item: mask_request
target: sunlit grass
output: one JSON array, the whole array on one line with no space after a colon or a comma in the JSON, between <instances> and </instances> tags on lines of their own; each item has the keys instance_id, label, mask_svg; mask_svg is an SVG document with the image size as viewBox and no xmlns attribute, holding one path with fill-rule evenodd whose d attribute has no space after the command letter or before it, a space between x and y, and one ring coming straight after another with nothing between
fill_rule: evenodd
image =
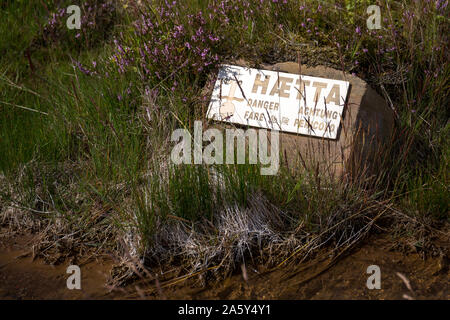
<instances>
[{"instance_id":1,"label":"sunlit grass","mask_svg":"<svg viewBox=\"0 0 450 320\"><path fill-rule=\"evenodd\" d=\"M168 8L160 1L154 1L139 10L119 5L120 18L116 17L108 38L87 46L61 43L30 48L49 16L47 9L33 1L8 1L0 6L0 168L11 187L0 195L4 207L14 204L31 212L46 212L41 216L51 220L62 215L73 229L91 230L106 217L121 231L136 228L144 240L144 249L153 245L154 235L174 219L186 223L217 226L217 213L250 208L257 200L269 212L278 212L288 222L280 233L295 230L300 226L317 235L337 224L332 239L353 239L359 227L365 230L364 215L372 219L385 209L394 207L412 217L430 218L440 222L448 220L449 149L448 104L449 75L448 58L448 10L421 2L391 1L382 7L382 30L370 31L365 29L367 1L335 1L339 4L322 1L266 1L230 1L233 5L221 13L212 11L220 1L191 1ZM277 176L262 177L258 167L252 165L220 166L188 165L179 167L169 164L170 134L176 127L192 129L194 120L203 119L208 99L203 90L220 63L243 58L255 65L298 59L303 63L325 64L359 76L367 81L388 100L396 115L396 133L379 163L380 171L374 183L324 180L316 171L294 175L283 167ZM161 24L148 33L138 36L133 21L138 20L142 12ZM141 56L146 44L169 46L166 52ZM197 14L201 9L206 22L193 22L186 14ZM205 35L202 41L190 41L201 27ZM161 8L179 14L171 19L160 14ZM119 47L127 51L122 62L117 59ZM351 220L350 233L338 223ZM175 39L174 31L182 25L184 32ZM201 52L207 49L207 58L201 59ZM194 44L199 51L189 51ZM90 220L91 211L96 218Z\"/></svg>"}]
</instances>

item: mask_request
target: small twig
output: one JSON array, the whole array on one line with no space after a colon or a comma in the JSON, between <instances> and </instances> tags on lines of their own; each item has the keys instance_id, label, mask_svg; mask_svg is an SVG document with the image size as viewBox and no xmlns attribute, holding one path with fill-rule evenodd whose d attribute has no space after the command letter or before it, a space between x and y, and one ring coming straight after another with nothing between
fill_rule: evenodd
<instances>
[{"instance_id":1,"label":"small twig","mask_svg":"<svg viewBox=\"0 0 450 320\"><path fill-rule=\"evenodd\" d=\"M397 272L396 275L403 281L405 285L408 289L409 290L412 292L413 292L412 288L410 284L410 282L406 277L406 276L401 273Z\"/></svg>"}]
</instances>

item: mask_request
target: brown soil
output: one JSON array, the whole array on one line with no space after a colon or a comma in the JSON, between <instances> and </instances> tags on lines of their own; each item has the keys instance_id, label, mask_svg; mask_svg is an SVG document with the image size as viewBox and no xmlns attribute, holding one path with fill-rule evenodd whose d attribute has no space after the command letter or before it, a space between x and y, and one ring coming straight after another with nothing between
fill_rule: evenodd
<instances>
[{"instance_id":1,"label":"brown soil","mask_svg":"<svg viewBox=\"0 0 450 320\"><path fill-rule=\"evenodd\" d=\"M163 287L156 293L149 294L145 298L156 299L166 298L171 299L408 299L450 299L448 252L436 258L423 258L417 253L406 254L390 250L393 243L382 236L365 243L329 268L327 262L318 263L309 268L304 268L308 264L301 264L294 267L284 268L268 273L259 273L249 266L247 283L241 274L236 274L222 282L201 287L197 280L191 279L175 286ZM0 240L0 299L122 299L144 297L143 293L148 292L144 286L137 287L140 294L136 294L136 283L123 290L108 290L105 282L114 263L111 258L100 257L80 266L82 277L82 290L69 290L66 286L66 269L69 263L54 266L48 265L36 258L33 262L31 246L33 239L30 235ZM367 290L366 282L369 275L365 272L369 265L378 265L381 270L381 290ZM407 288L405 281L397 273L403 275L410 284L411 290Z\"/></svg>"},{"instance_id":2,"label":"brown soil","mask_svg":"<svg viewBox=\"0 0 450 320\"><path fill-rule=\"evenodd\" d=\"M81 276L82 290L68 290L65 282L70 275L65 272L70 263L61 264L56 266L45 264L41 259L33 259L32 247L33 237L26 235L5 240L0 238L0 299L101 299L114 297L105 286L106 281L113 264L112 259L99 258L83 265L80 265L81 271Z\"/></svg>"}]
</instances>

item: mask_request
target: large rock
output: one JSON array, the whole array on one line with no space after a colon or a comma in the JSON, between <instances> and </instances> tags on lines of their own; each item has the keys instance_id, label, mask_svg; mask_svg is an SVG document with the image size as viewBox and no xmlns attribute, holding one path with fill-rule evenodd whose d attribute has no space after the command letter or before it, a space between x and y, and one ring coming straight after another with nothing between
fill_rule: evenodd
<instances>
[{"instance_id":1,"label":"large rock","mask_svg":"<svg viewBox=\"0 0 450 320\"><path fill-rule=\"evenodd\" d=\"M264 65L263 69L313 76L346 81L350 82L350 88L347 98L347 102L344 108L343 116L336 140L324 139L302 135L281 133L281 149L286 158L287 165L293 167L303 166L313 170L319 167L321 172L340 177L344 174L365 172L376 170L375 163L375 157L379 156L382 149L390 138L394 125L394 114L383 98L379 95L362 79L332 68L320 66L314 67L301 66L301 73L299 63L289 62L272 65Z\"/></svg>"},{"instance_id":2,"label":"large rock","mask_svg":"<svg viewBox=\"0 0 450 320\"><path fill-rule=\"evenodd\" d=\"M377 165L382 149L387 143L391 135L394 125L394 115L383 98L379 95L362 79L332 68L321 66L313 67L301 66L301 71L299 64L294 62L286 62L273 65L264 65L259 68L263 69L346 81L350 82L350 87L340 126L335 140L291 133L280 132L280 150L282 154L282 160L281 165L286 165L295 171L307 169L321 174L338 178L348 174L354 175L363 172L369 172L373 174L377 172ZM247 67L251 67L244 61L240 60L231 64ZM207 95L211 97L212 87L208 86L205 91ZM231 126L221 123L214 123L215 127L229 127Z\"/></svg>"}]
</instances>

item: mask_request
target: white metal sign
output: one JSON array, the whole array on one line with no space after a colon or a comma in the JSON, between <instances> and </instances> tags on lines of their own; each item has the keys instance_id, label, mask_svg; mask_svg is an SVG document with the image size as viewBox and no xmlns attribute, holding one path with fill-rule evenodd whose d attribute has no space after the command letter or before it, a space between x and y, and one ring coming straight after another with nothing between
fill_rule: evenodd
<instances>
[{"instance_id":1,"label":"white metal sign","mask_svg":"<svg viewBox=\"0 0 450 320\"><path fill-rule=\"evenodd\" d=\"M208 118L220 121L288 132L327 138L336 139L349 86L348 81L343 81L264 70L228 65L223 65L219 71L218 78L215 84L207 114Z\"/></svg>"}]
</instances>

